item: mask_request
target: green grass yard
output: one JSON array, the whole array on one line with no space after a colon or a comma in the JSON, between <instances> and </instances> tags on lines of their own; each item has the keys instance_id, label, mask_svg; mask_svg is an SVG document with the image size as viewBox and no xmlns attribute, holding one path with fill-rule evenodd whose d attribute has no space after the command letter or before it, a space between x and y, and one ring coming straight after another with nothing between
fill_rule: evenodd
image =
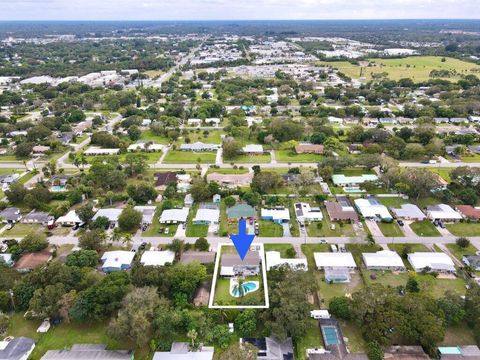
<instances>
[{"instance_id":1,"label":"green grass yard","mask_svg":"<svg viewBox=\"0 0 480 360\"><path fill-rule=\"evenodd\" d=\"M204 164L208 163L212 164L215 163L216 157L216 152L196 152L184 151L170 150L167 154L162 163L170 164L168 163L177 164L175 163L182 164L199 163Z\"/></svg>"},{"instance_id":2,"label":"green grass yard","mask_svg":"<svg viewBox=\"0 0 480 360\"><path fill-rule=\"evenodd\" d=\"M298 154L292 150L276 150L275 153L276 161L284 163L312 163L319 162L325 156L317 154Z\"/></svg>"},{"instance_id":3,"label":"green grass yard","mask_svg":"<svg viewBox=\"0 0 480 360\"><path fill-rule=\"evenodd\" d=\"M236 298L230 295L230 278L223 278L219 277L216 283L214 299L213 301L214 305L225 305L229 306L234 305L264 305L265 301L264 297L262 276L261 275L257 276L253 276L245 277L244 281L259 281L259 289L253 292L247 293L242 297Z\"/></svg>"},{"instance_id":4,"label":"green grass yard","mask_svg":"<svg viewBox=\"0 0 480 360\"><path fill-rule=\"evenodd\" d=\"M462 248L456 244L454 243L452 244L446 244L446 246L451 253L459 260L461 261L464 255L475 255L478 250L471 244L466 248Z\"/></svg>"},{"instance_id":5,"label":"green grass yard","mask_svg":"<svg viewBox=\"0 0 480 360\"><path fill-rule=\"evenodd\" d=\"M420 221L414 222L410 224L410 228L419 236L428 237L440 236L440 234L435 225L428 220L423 220L425 221Z\"/></svg>"},{"instance_id":6,"label":"green grass yard","mask_svg":"<svg viewBox=\"0 0 480 360\"><path fill-rule=\"evenodd\" d=\"M385 237L401 237L405 236L403 232L397 224L396 222L387 223L383 222L377 222L378 226Z\"/></svg>"},{"instance_id":7,"label":"green grass yard","mask_svg":"<svg viewBox=\"0 0 480 360\"><path fill-rule=\"evenodd\" d=\"M265 220L260 220L258 221L259 227L259 236L262 237L282 237L283 235L283 229L282 225L276 224L271 221Z\"/></svg>"},{"instance_id":8,"label":"green grass yard","mask_svg":"<svg viewBox=\"0 0 480 360\"><path fill-rule=\"evenodd\" d=\"M470 223L464 222L462 223L446 224L446 226L450 233L451 233L456 236L470 237L479 236L480 236L480 223Z\"/></svg>"},{"instance_id":9,"label":"green grass yard","mask_svg":"<svg viewBox=\"0 0 480 360\"><path fill-rule=\"evenodd\" d=\"M256 155L249 156L251 155L240 155L232 159L226 160L228 159L224 159L224 163L232 163L236 164L247 163L259 164L264 163L268 163L271 161L271 157L269 153L266 154Z\"/></svg>"},{"instance_id":10,"label":"green grass yard","mask_svg":"<svg viewBox=\"0 0 480 360\"><path fill-rule=\"evenodd\" d=\"M281 253L281 257L284 258L289 258L288 254L287 256L287 251L291 251L290 249L294 250L293 249L293 246L290 244L286 244L280 243L278 244L264 244L264 250L267 251L278 251Z\"/></svg>"},{"instance_id":11,"label":"green grass yard","mask_svg":"<svg viewBox=\"0 0 480 360\"><path fill-rule=\"evenodd\" d=\"M30 233L40 231L47 231L46 227L40 225L34 224L28 224L18 223L10 230L6 230L3 234L3 236L21 237L25 236Z\"/></svg>"}]
</instances>

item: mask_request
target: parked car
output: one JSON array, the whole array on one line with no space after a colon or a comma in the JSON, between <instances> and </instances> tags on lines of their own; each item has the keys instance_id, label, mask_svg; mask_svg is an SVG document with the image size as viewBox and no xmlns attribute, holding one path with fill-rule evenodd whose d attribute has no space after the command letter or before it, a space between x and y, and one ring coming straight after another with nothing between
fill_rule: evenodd
<instances>
[{"instance_id":1,"label":"parked car","mask_svg":"<svg viewBox=\"0 0 480 360\"><path fill-rule=\"evenodd\" d=\"M404 222L401 220L397 220L398 225L402 226L403 227L404 226Z\"/></svg>"},{"instance_id":2,"label":"parked car","mask_svg":"<svg viewBox=\"0 0 480 360\"><path fill-rule=\"evenodd\" d=\"M169 234L169 228L167 228L169 227L165 228L164 234L167 234L165 235Z\"/></svg>"},{"instance_id":3,"label":"parked car","mask_svg":"<svg viewBox=\"0 0 480 360\"><path fill-rule=\"evenodd\" d=\"M327 240L323 239L321 239L320 242L322 244L326 244L327 242Z\"/></svg>"},{"instance_id":4,"label":"parked car","mask_svg":"<svg viewBox=\"0 0 480 360\"><path fill-rule=\"evenodd\" d=\"M6 230L10 230L14 227L14 223L8 223L6 226Z\"/></svg>"},{"instance_id":5,"label":"parked car","mask_svg":"<svg viewBox=\"0 0 480 360\"><path fill-rule=\"evenodd\" d=\"M142 242L140 246L139 247L140 250L144 250L146 248L147 244L146 242Z\"/></svg>"},{"instance_id":6,"label":"parked car","mask_svg":"<svg viewBox=\"0 0 480 360\"><path fill-rule=\"evenodd\" d=\"M146 231L148 227L148 224L143 224L142 227L142 231Z\"/></svg>"},{"instance_id":7,"label":"parked car","mask_svg":"<svg viewBox=\"0 0 480 360\"><path fill-rule=\"evenodd\" d=\"M164 230L163 228L159 228L158 231L158 233L162 234Z\"/></svg>"},{"instance_id":8,"label":"parked car","mask_svg":"<svg viewBox=\"0 0 480 360\"><path fill-rule=\"evenodd\" d=\"M444 222L439 221L439 223L438 223L440 228L444 229L447 227L442 223Z\"/></svg>"}]
</instances>

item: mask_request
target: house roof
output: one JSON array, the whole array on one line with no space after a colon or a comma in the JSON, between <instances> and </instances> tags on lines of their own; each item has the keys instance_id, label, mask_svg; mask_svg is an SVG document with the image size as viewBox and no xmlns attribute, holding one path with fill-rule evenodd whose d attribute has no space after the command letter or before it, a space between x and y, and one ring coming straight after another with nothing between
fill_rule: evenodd
<instances>
[{"instance_id":1,"label":"house roof","mask_svg":"<svg viewBox=\"0 0 480 360\"><path fill-rule=\"evenodd\" d=\"M480 219L480 208L475 208L470 205L457 205L456 208L459 212L465 216L465 217L475 219Z\"/></svg>"},{"instance_id":2,"label":"house roof","mask_svg":"<svg viewBox=\"0 0 480 360\"><path fill-rule=\"evenodd\" d=\"M352 267L355 268L356 264L353 257L351 253L345 252L344 253L340 252L336 253L324 252L315 252L314 257L317 268L323 268L327 267L332 268L343 268L347 267L348 268Z\"/></svg>"},{"instance_id":3,"label":"house roof","mask_svg":"<svg viewBox=\"0 0 480 360\"><path fill-rule=\"evenodd\" d=\"M218 209L203 208L199 208L193 220L195 222L205 222L214 223L219 221L220 214L220 210Z\"/></svg>"},{"instance_id":4,"label":"house roof","mask_svg":"<svg viewBox=\"0 0 480 360\"><path fill-rule=\"evenodd\" d=\"M49 251L43 249L43 251L31 253L27 253L23 254L21 258L16 262L15 267L17 269L27 269L29 270L37 268L46 263L51 259L52 255Z\"/></svg>"},{"instance_id":5,"label":"house roof","mask_svg":"<svg viewBox=\"0 0 480 360\"><path fill-rule=\"evenodd\" d=\"M171 171L168 172L156 173L154 175L155 180L156 178L155 186L163 186L167 185L172 182L176 182L177 180L176 175L178 175L174 172L169 172Z\"/></svg>"},{"instance_id":6,"label":"house roof","mask_svg":"<svg viewBox=\"0 0 480 360\"><path fill-rule=\"evenodd\" d=\"M214 351L213 347L202 347L201 351L190 352L188 343L172 343L172 346L170 352L155 352L152 360L213 360Z\"/></svg>"},{"instance_id":7,"label":"house roof","mask_svg":"<svg viewBox=\"0 0 480 360\"><path fill-rule=\"evenodd\" d=\"M243 218L256 217L257 213L254 207L251 206L247 204L241 203L243 204L237 204L227 209L227 217L230 219L236 219Z\"/></svg>"},{"instance_id":8,"label":"house roof","mask_svg":"<svg viewBox=\"0 0 480 360\"><path fill-rule=\"evenodd\" d=\"M289 210L288 208L278 209L268 209L262 208L261 211L261 217L272 218L272 220L290 220L290 215Z\"/></svg>"},{"instance_id":9,"label":"house roof","mask_svg":"<svg viewBox=\"0 0 480 360\"><path fill-rule=\"evenodd\" d=\"M414 269L423 269L427 267L433 270L440 270L455 271L455 267L454 263L450 257L446 254L442 252L418 252L414 253L408 254L408 259Z\"/></svg>"},{"instance_id":10,"label":"house roof","mask_svg":"<svg viewBox=\"0 0 480 360\"><path fill-rule=\"evenodd\" d=\"M321 154L324 152L324 146L320 144L307 144L303 143L305 144L299 144L295 146L295 150L297 153L310 152Z\"/></svg>"},{"instance_id":11,"label":"house roof","mask_svg":"<svg viewBox=\"0 0 480 360\"><path fill-rule=\"evenodd\" d=\"M169 209L163 210L162 215L161 213L160 221L161 223L168 222L176 221L177 222L186 222L188 217L189 209L184 207L185 208L177 209Z\"/></svg>"},{"instance_id":12,"label":"house roof","mask_svg":"<svg viewBox=\"0 0 480 360\"><path fill-rule=\"evenodd\" d=\"M203 264L212 263L215 261L215 257L216 253L215 252L205 251L187 251L182 253L181 257L180 262L185 263L190 263L196 261L197 261Z\"/></svg>"},{"instance_id":13,"label":"house roof","mask_svg":"<svg viewBox=\"0 0 480 360\"><path fill-rule=\"evenodd\" d=\"M106 208L108 209L99 209L93 217L92 219L94 222L97 218L102 217L106 217L111 222L115 222L119 219L118 218L122 212L122 209L110 208Z\"/></svg>"},{"instance_id":14,"label":"house roof","mask_svg":"<svg viewBox=\"0 0 480 360\"><path fill-rule=\"evenodd\" d=\"M4 360L20 360L26 358L26 355L34 348L35 344L34 340L30 338L24 337L18 337L8 341L0 341L0 359Z\"/></svg>"},{"instance_id":15,"label":"house roof","mask_svg":"<svg viewBox=\"0 0 480 360\"><path fill-rule=\"evenodd\" d=\"M75 210L71 210L65 215L60 217L55 221L58 223L82 223L82 221L78 216Z\"/></svg>"},{"instance_id":16,"label":"house roof","mask_svg":"<svg viewBox=\"0 0 480 360\"><path fill-rule=\"evenodd\" d=\"M402 259L396 252L388 250L383 250L375 253L363 253L362 255L364 262L367 267L393 267L404 268L405 266Z\"/></svg>"},{"instance_id":17,"label":"house roof","mask_svg":"<svg viewBox=\"0 0 480 360\"><path fill-rule=\"evenodd\" d=\"M360 184L369 181L377 181L378 179L377 175L371 174L365 174L358 176L347 176L343 174L335 174L333 175L332 176L332 181L335 185L350 184Z\"/></svg>"},{"instance_id":18,"label":"house roof","mask_svg":"<svg viewBox=\"0 0 480 360\"><path fill-rule=\"evenodd\" d=\"M134 210L138 211L142 213L142 223L150 224L153 222L153 218L155 214L156 208L156 206L136 206L135 205Z\"/></svg>"},{"instance_id":19,"label":"house roof","mask_svg":"<svg viewBox=\"0 0 480 360\"><path fill-rule=\"evenodd\" d=\"M249 251L242 261L240 257L237 253L226 253L222 254L221 259L221 266L225 266L229 267L238 265L251 266L260 265L260 257L259 252L255 251Z\"/></svg>"},{"instance_id":20,"label":"house roof","mask_svg":"<svg viewBox=\"0 0 480 360\"><path fill-rule=\"evenodd\" d=\"M103 262L102 268L120 268L124 265L130 265L132 262L136 252L119 250L117 251L110 251L104 253L101 259Z\"/></svg>"},{"instance_id":21,"label":"house roof","mask_svg":"<svg viewBox=\"0 0 480 360\"><path fill-rule=\"evenodd\" d=\"M248 144L243 147L242 150L245 153L263 153L263 147L262 145L254 144Z\"/></svg>"},{"instance_id":22,"label":"house roof","mask_svg":"<svg viewBox=\"0 0 480 360\"><path fill-rule=\"evenodd\" d=\"M440 204L436 205L432 205L427 207L427 214L429 218L434 219L462 219L462 217L460 213L456 211L450 206L446 204Z\"/></svg>"},{"instance_id":23,"label":"house roof","mask_svg":"<svg viewBox=\"0 0 480 360\"><path fill-rule=\"evenodd\" d=\"M168 251L158 251L148 250L150 251L145 251L142 255L140 262L145 266L163 266L168 263L172 264L175 259L175 252L167 250Z\"/></svg>"},{"instance_id":24,"label":"house roof","mask_svg":"<svg viewBox=\"0 0 480 360\"><path fill-rule=\"evenodd\" d=\"M6 208L0 212L0 217L8 221L15 221L21 218L20 209L13 207L9 208Z\"/></svg>"},{"instance_id":25,"label":"house roof","mask_svg":"<svg viewBox=\"0 0 480 360\"><path fill-rule=\"evenodd\" d=\"M81 344L77 345L73 345L70 350L48 350L40 360L132 360L132 355L130 351L120 350L106 350L106 345L96 344Z\"/></svg>"},{"instance_id":26,"label":"house roof","mask_svg":"<svg viewBox=\"0 0 480 360\"><path fill-rule=\"evenodd\" d=\"M335 202L325 201L325 205L329 216L332 219L347 220L358 221L358 215L354 208L351 206L345 207L340 204L341 203Z\"/></svg>"},{"instance_id":27,"label":"house roof","mask_svg":"<svg viewBox=\"0 0 480 360\"><path fill-rule=\"evenodd\" d=\"M402 218L413 218L417 219L422 220L426 218L426 216L421 210L419 207L413 204L402 204L400 208L393 208L391 209L392 211L397 217Z\"/></svg>"},{"instance_id":28,"label":"house roof","mask_svg":"<svg viewBox=\"0 0 480 360\"><path fill-rule=\"evenodd\" d=\"M23 217L22 221L31 221L42 222L46 222L50 219L50 215L48 213L34 210L31 211L31 212L27 214Z\"/></svg>"},{"instance_id":29,"label":"house roof","mask_svg":"<svg viewBox=\"0 0 480 360\"><path fill-rule=\"evenodd\" d=\"M246 185L250 184L253 178L253 173L237 174L225 174L215 173L211 173L207 175L207 181L210 182L214 181L221 184L232 185Z\"/></svg>"},{"instance_id":30,"label":"house roof","mask_svg":"<svg viewBox=\"0 0 480 360\"><path fill-rule=\"evenodd\" d=\"M429 356L426 354L421 346L392 346L386 350L384 356L384 360L430 360Z\"/></svg>"},{"instance_id":31,"label":"house roof","mask_svg":"<svg viewBox=\"0 0 480 360\"><path fill-rule=\"evenodd\" d=\"M366 218L372 218L378 217L382 219L391 219L392 217L386 207L378 202L375 198L370 197L366 199L355 199L354 202L357 208L362 215Z\"/></svg>"}]
</instances>

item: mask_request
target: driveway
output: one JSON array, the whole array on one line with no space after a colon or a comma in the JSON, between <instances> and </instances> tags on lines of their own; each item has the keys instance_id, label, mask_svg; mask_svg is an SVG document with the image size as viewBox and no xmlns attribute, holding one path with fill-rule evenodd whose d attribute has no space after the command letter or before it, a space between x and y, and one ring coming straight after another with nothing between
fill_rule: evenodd
<instances>
[{"instance_id":1,"label":"driveway","mask_svg":"<svg viewBox=\"0 0 480 360\"><path fill-rule=\"evenodd\" d=\"M186 229L183 228L183 224L179 224L177 228L177 230L175 234L174 238L185 238L186 236Z\"/></svg>"},{"instance_id":2,"label":"driveway","mask_svg":"<svg viewBox=\"0 0 480 360\"><path fill-rule=\"evenodd\" d=\"M414 237L418 236L411 228L410 226L411 222L404 221L404 226L399 226L407 237Z\"/></svg>"},{"instance_id":3,"label":"driveway","mask_svg":"<svg viewBox=\"0 0 480 360\"><path fill-rule=\"evenodd\" d=\"M366 220L365 222L373 237L380 236L378 237L382 237L384 236L379 227L378 226L377 222L370 220Z\"/></svg>"},{"instance_id":4,"label":"driveway","mask_svg":"<svg viewBox=\"0 0 480 360\"><path fill-rule=\"evenodd\" d=\"M283 228L283 237L291 237L290 227L290 223L288 222L282 224Z\"/></svg>"}]
</instances>

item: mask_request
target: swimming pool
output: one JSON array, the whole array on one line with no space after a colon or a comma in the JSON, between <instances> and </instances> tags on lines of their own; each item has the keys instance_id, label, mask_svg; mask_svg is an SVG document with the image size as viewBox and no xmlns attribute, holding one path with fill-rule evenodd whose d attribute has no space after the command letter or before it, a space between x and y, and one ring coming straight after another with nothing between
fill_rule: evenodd
<instances>
[{"instance_id":1,"label":"swimming pool","mask_svg":"<svg viewBox=\"0 0 480 360\"><path fill-rule=\"evenodd\" d=\"M50 191L55 192L62 192L66 191L66 187L62 186L55 185L50 187Z\"/></svg>"},{"instance_id":2,"label":"swimming pool","mask_svg":"<svg viewBox=\"0 0 480 360\"><path fill-rule=\"evenodd\" d=\"M332 326L323 326L322 328L324 340L326 346L331 345L337 345L340 343L336 327Z\"/></svg>"},{"instance_id":3,"label":"swimming pool","mask_svg":"<svg viewBox=\"0 0 480 360\"><path fill-rule=\"evenodd\" d=\"M256 291L259 287L259 286L258 282L247 281L249 282L243 282L242 287L243 291L243 295L245 295L248 293ZM230 288L231 295L235 297L240 297L241 293L241 292L236 281L233 283L232 281L232 284Z\"/></svg>"}]
</instances>

